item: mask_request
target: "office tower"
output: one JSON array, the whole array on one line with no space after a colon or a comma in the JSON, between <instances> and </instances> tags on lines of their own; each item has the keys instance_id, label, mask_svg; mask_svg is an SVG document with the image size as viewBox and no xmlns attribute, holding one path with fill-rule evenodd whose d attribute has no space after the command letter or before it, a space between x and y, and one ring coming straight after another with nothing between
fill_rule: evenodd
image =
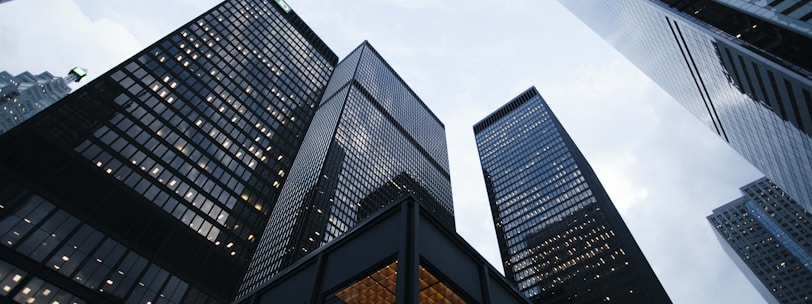
<instances>
[{"instance_id":1,"label":"office tower","mask_svg":"<svg viewBox=\"0 0 812 304\"><path fill-rule=\"evenodd\" d=\"M812 301L812 240L809 233L812 229L811 214L797 203L779 187L765 177L741 188L743 196L716 209L707 217L725 251L768 303L807 303Z\"/></svg>"},{"instance_id":2,"label":"office tower","mask_svg":"<svg viewBox=\"0 0 812 304\"><path fill-rule=\"evenodd\" d=\"M667 0L607 0L589 1L559 0L562 4L588 25L687 109L713 130L747 160L785 190L808 210L812 210L812 152L812 50L812 27L809 14L812 4L807 1L744 1L722 0L687 1Z\"/></svg>"},{"instance_id":3,"label":"office tower","mask_svg":"<svg viewBox=\"0 0 812 304\"><path fill-rule=\"evenodd\" d=\"M66 77L56 77L47 72L36 75L27 72L14 76L5 71L0 72L0 134L4 133L15 126L21 123L70 93L71 89L68 84L81 80L86 74L85 70L77 67L71 70Z\"/></svg>"},{"instance_id":4,"label":"office tower","mask_svg":"<svg viewBox=\"0 0 812 304\"><path fill-rule=\"evenodd\" d=\"M235 302L244 304L275 303L381 303L528 303L526 299L492 266L433 212L427 210L432 208L415 199L415 195L406 195L374 213L339 237L288 267L269 281Z\"/></svg>"},{"instance_id":5,"label":"office tower","mask_svg":"<svg viewBox=\"0 0 812 304\"><path fill-rule=\"evenodd\" d=\"M74 298L83 303L226 303L232 301L317 106L338 58L283 1L233 0L219 4L19 126L0 137L0 236L3 271L12 269L16 275L1 274L2 296L15 301L55 301L56 297Z\"/></svg>"},{"instance_id":6,"label":"office tower","mask_svg":"<svg viewBox=\"0 0 812 304\"><path fill-rule=\"evenodd\" d=\"M238 295L244 295L299 259L350 229L364 217L383 207L406 193L412 193L450 227L454 226L446 142L443 124L402 80L368 42L364 42L339 63L333 74L300 150L289 173L289 180L283 189Z\"/></svg>"},{"instance_id":7,"label":"office tower","mask_svg":"<svg viewBox=\"0 0 812 304\"><path fill-rule=\"evenodd\" d=\"M812 3L801 0L790 0L766 1L750 0L746 1L728 0L717 0L718 3L712 3L712 5L722 5L733 9L741 11L753 18L759 18L771 23L775 26L777 26L799 33L806 36L811 36L812 32L812 27L810 27L810 21L812 21ZM710 21L707 21L717 27L722 27ZM782 39L776 37L772 39Z\"/></svg>"},{"instance_id":8,"label":"office tower","mask_svg":"<svg viewBox=\"0 0 812 304\"><path fill-rule=\"evenodd\" d=\"M516 285L521 292L535 303L671 303L669 298L592 169L536 89L530 88L475 125L474 130L506 277Z\"/></svg>"}]
</instances>

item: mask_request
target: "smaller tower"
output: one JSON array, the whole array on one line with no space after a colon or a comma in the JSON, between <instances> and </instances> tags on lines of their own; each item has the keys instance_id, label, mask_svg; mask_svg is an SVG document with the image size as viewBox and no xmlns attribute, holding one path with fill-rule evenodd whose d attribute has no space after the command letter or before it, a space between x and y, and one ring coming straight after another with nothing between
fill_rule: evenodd
<instances>
[{"instance_id":1,"label":"smaller tower","mask_svg":"<svg viewBox=\"0 0 812 304\"><path fill-rule=\"evenodd\" d=\"M56 77L47 71L35 76L27 71L16 76L12 75L6 71L0 72L0 134L4 133L71 93L69 83L78 82L87 75L87 69L76 67L69 71L67 77Z\"/></svg>"},{"instance_id":2,"label":"smaller tower","mask_svg":"<svg viewBox=\"0 0 812 304\"><path fill-rule=\"evenodd\" d=\"M528 298L535 303L672 303L668 296L588 162L535 88L530 88L475 125L474 130L506 277Z\"/></svg>"},{"instance_id":3,"label":"smaller tower","mask_svg":"<svg viewBox=\"0 0 812 304\"><path fill-rule=\"evenodd\" d=\"M724 250L755 287L768 303L809 303L812 299L812 239L808 236L812 228L811 214L766 177L740 188L744 196L714 210L707 218L713 228Z\"/></svg>"}]
</instances>

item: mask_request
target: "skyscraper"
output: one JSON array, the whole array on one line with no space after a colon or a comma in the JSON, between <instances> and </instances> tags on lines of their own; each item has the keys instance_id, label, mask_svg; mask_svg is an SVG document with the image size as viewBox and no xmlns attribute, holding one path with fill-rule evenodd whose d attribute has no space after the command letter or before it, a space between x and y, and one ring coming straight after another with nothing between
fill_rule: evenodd
<instances>
[{"instance_id":1,"label":"skyscraper","mask_svg":"<svg viewBox=\"0 0 812 304\"><path fill-rule=\"evenodd\" d=\"M29 301L92 303L230 303L240 283L319 102L338 58L283 1L233 0L222 3L143 50L43 112L0 137L0 270L0 295L21 303Z\"/></svg>"},{"instance_id":2,"label":"skyscraper","mask_svg":"<svg viewBox=\"0 0 812 304\"><path fill-rule=\"evenodd\" d=\"M411 193L453 229L453 213L444 125L403 81L368 42L364 42L337 65L299 152L289 173L290 179L283 189L240 291L241 297L299 259L345 232L368 215L392 202L406 193Z\"/></svg>"},{"instance_id":3,"label":"skyscraper","mask_svg":"<svg viewBox=\"0 0 812 304\"><path fill-rule=\"evenodd\" d=\"M536 303L591 303L604 302L627 303L671 303L669 298L592 169L535 88L530 88L475 125L474 130L506 277L526 296Z\"/></svg>"},{"instance_id":4,"label":"skyscraper","mask_svg":"<svg viewBox=\"0 0 812 304\"><path fill-rule=\"evenodd\" d=\"M812 229L811 214L799 205L779 187L765 177L740 188L744 196L714 210L707 218L714 230L724 250L761 294L768 303L807 303L812 301L812 238L808 235Z\"/></svg>"},{"instance_id":5,"label":"skyscraper","mask_svg":"<svg viewBox=\"0 0 812 304\"><path fill-rule=\"evenodd\" d=\"M653 0L607 0L589 1L559 0L562 4L582 20L717 134L757 168L789 193L808 210L812 210L812 116L812 48L811 3L807 1Z\"/></svg>"},{"instance_id":6,"label":"skyscraper","mask_svg":"<svg viewBox=\"0 0 812 304\"><path fill-rule=\"evenodd\" d=\"M0 135L36 114L68 94L71 90L68 83L77 82L86 75L86 70L77 67L71 70L66 77L55 77L47 71L36 76L27 71L14 77L6 71L0 72Z\"/></svg>"}]
</instances>

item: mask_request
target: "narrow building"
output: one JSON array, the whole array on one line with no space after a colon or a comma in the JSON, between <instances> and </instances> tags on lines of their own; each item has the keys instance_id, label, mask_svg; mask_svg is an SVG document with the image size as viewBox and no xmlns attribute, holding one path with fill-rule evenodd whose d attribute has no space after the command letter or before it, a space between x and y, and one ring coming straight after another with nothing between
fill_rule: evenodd
<instances>
[{"instance_id":1,"label":"narrow building","mask_svg":"<svg viewBox=\"0 0 812 304\"><path fill-rule=\"evenodd\" d=\"M591 167L536 89L530 88L476 124L474 130L506 277L527 297L536 303L672 303Z\"/></svg>"},{"instance_id":2,"label":"narrow building","mask_svg":"<svg viewBox=\"0 0 812 304\"><path fill-rule=\"evenodd\" d=\"M740 188L743 196L716 209L707 218L725 251L768 303L807 303L812 301L812 238L809 233L812 229L812 220L808 211L803 208L779 187L765 177Z\"/></svg>"}]
</instances>

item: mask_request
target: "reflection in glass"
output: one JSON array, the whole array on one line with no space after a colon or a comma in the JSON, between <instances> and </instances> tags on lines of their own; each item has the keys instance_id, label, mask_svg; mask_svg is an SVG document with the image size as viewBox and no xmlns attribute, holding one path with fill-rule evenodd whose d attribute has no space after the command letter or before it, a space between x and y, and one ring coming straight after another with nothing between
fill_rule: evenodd
<instances>
[{"instance_id":1,"label":"reflection in glass","mask_svg":"<svg viewBox=\"0 0 812 304\"><path fill-rule=\"evenodd\" d=\"M328 297L326 304L342 303L353 304L363 304L396 303L397 281L397 268L398 262L395 261L390 264L338 291L334 294ZM445 304L462 304L467 303L445 283L441 281L424 267L419 264L419 303L424 304L444 303Z\"/></svg>"}]
</instances>

